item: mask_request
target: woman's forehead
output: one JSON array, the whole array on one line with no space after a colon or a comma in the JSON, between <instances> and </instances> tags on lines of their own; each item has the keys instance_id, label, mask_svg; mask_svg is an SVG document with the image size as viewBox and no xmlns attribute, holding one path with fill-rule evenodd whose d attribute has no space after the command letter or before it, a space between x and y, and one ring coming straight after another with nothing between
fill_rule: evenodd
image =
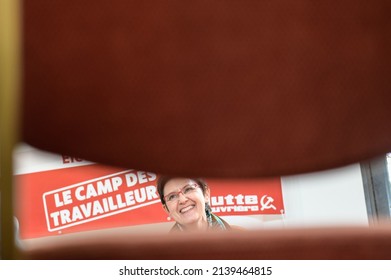
<instances>
[{"instance_id":1,"label":"woman's forehead","mask_svg":"<svg viewBox=\"0 0 391 280\"><path fill-rule=\"evenodd\" d=\"M195 183L194 181L188 178L173 178L168 181L167 182L164 187L164 193L169 193L173 191L176 191L181 188L189 184L194 183Z\"/></svg>"}]
</instances>

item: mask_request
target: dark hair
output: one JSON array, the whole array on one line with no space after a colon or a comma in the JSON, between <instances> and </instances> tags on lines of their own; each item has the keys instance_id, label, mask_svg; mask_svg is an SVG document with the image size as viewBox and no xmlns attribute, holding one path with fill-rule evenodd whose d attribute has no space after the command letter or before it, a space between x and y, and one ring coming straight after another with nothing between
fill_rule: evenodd
<instances>
[{"instance_id":1,"label":"dark hair","mask_svg":"<svg viewBox=\"0 0 391 280\"><path fill-rule=\"evenodd\" d=\"M157 182L157 190L162 204L165 205L166 205L166 203L164 199L164 188L168 181L175 178L180 178L180 177L160 176L159 175ZM201 178L188 178L191 180L195 181L201 188L203 193L205 193L205 191L208 187L207 183Z\"/></svg>"}]
</instances>

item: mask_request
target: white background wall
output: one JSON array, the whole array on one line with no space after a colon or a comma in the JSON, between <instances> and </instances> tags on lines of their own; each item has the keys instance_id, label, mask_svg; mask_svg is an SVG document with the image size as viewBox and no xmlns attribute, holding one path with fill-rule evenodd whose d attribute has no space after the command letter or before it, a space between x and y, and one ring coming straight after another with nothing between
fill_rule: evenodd
<instances>
[{"instance_id":1,"label":"white background wall","mask_svg":"<svg viewBox=\"0 0 391 280\"><path fill-rule=\"evenodd\" d=\"M359 164L355 164L346 167L303 175L291 176L282 178L282 184L284 201L286 213L285 216L285 226L306 226L310 225L314 226L343 225L368 225L368 218L362 178Z\"/></svg>"}]
</instances>

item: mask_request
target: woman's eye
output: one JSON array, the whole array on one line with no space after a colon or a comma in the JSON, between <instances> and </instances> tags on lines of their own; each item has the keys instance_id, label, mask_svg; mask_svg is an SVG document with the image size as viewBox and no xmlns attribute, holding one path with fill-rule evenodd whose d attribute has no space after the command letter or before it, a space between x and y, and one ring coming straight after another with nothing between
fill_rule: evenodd
<instances>
[{"instance_id":1,"label":"woman's eye","mask_svg":"<svg viewBox=\"0 0 391 280\"><path fill-rule=\"evenodd\" d=\"M185 194L192 192L195 188L193 186L189 186L185 188L183 192Z\"/></svg>"},{"instance_id":2,"label":"woman's eye","mask_svg":"<svg viewBox=\"0 0 391 280\"><path fill-rule=\"evenodd\" d=\"M172 201L176 199L177 197L177 195L176 194L172 194L170 195L169 195L167 199L170 201Z\"/></svg>"}]
</instances>

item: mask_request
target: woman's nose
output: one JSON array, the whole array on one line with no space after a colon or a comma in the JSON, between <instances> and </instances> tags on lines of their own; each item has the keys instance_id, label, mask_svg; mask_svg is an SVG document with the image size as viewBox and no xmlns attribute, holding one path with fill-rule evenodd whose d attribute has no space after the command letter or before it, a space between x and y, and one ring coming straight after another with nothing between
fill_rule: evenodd
<instances>
[{"instance_id":1,"label":"woman's nose","mask_svg":"<svg viewBox=\"0 0 391 280\"><path fill-rule=\"evenodd\" d=\"M187 201L189 199L181 192L177 195L179 195L179 198L178 199L180 203L183 202Z\"/></svg>"}]
</instances>

